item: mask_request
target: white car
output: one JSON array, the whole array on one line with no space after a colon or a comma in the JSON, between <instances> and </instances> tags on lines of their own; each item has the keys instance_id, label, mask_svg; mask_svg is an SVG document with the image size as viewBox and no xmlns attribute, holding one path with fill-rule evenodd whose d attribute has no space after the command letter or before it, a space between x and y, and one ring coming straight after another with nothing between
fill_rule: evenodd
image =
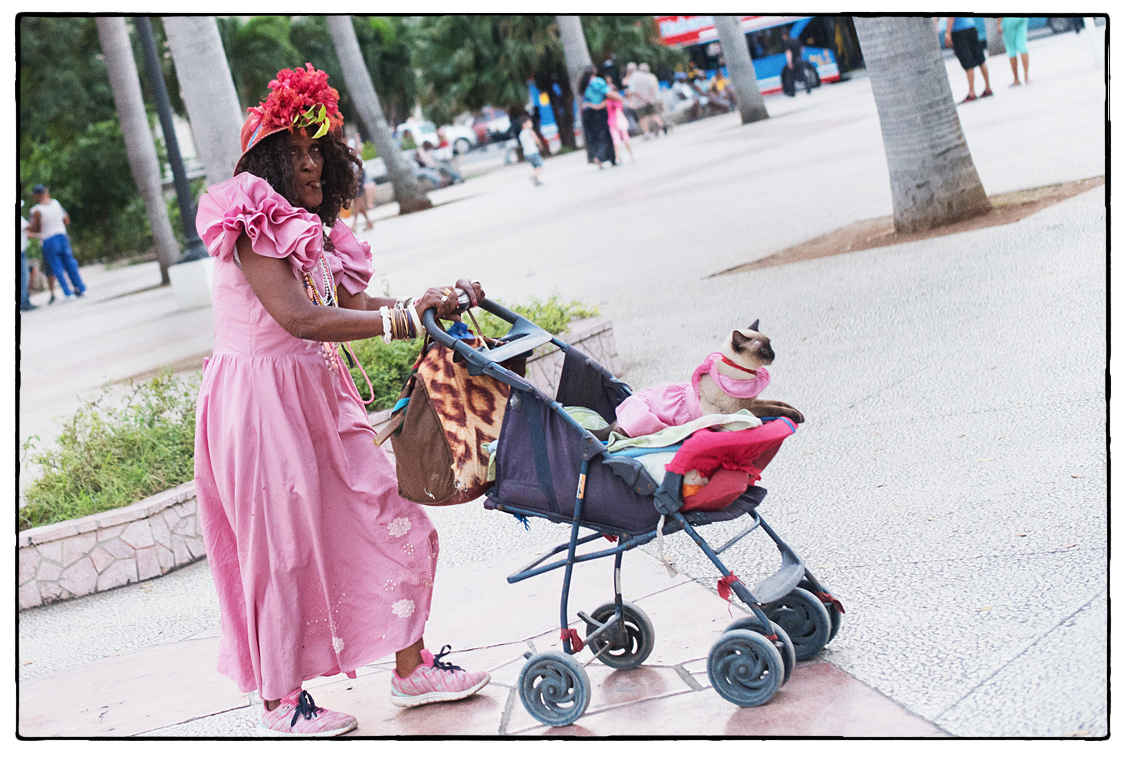
<instances>
[{"instance_id":1,"label":"white car","mask_svg":"<svg viewBox=\"0 0 1128 761\"><path fill-rule=\"evenodd\" d=\"M435 125L431 122L423 121L409 121L397 126L395 133L395 138L401 145L405 134L410 133L416 146L421 146L426 142L430 142L433 147L438 147L440 142Z\"/></svg>"},{"instance_id":2,"label":"white car","mask_svg":"<svg viewBox=\"0 0 1128 761\"><path fill-rule=\"evenodd\" d=\"M473 129L467 124L461 125L445 125L439 129L451 146L455 154L462 155L468 152L478 144L477 136Z\"/></svg>"}]
</instances>

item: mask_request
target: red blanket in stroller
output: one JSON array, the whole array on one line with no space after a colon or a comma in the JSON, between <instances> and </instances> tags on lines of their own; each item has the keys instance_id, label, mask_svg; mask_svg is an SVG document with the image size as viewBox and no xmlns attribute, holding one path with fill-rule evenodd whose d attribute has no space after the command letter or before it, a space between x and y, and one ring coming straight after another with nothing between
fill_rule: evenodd
<instances>
[{"instance_id":1,"label":"red blanket in stroller","mask_svg":"<svg viewBox=\"0 0 1128 761\"><path fill-rule=\"evenodd\" d=\"M710 481L700 490L685 498L684 510L708 510L721 508L729 504L759 479L762 472L778 452L783 440L795 432L795 423L785 418L775 418L756 428L737 431L698 431L686 440L670 463L665 466L667 471L684 475L693 470Z\"/></svg>"}]
</instances>

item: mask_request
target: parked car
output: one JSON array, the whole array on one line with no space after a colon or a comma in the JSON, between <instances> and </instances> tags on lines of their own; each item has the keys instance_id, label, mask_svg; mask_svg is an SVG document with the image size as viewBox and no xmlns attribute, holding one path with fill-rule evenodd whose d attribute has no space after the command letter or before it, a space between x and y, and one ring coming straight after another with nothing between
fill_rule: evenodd
<instances>
[{"instance_id":1,"label":"parked car","mask_svg":"<svg viewBox=\"0 0 1128 761\"><path fill-rule=\"evenodd\" d=\"M508 114L503 109L486 106L473 121L472 128L477 136L479 145L485 145L493 142L506 140L511 137L511 125Z\"/></svg>"},{"instance_id":2,"label":"parked car","mask_svg":"<svg viewBox=\"0 0 1128 761\"><path fill-rule=\"evenodd\" d=\"M402 145L404 135L410 133L416 146L421 146L426 141L437 147L440 142L435 125L431 122L423 121L409 121L400 125L396 128L395 135L397 142Z\"/></svg>"},{"instance_id":3,"label":"parked car","mask_svg":"<svg viewBox=\"0 0 1128 761\"><path fill-rule=\"evenodd\" d=\"M460 125L446 125L438 129L448 142L455 154L461 155L466 153L479 144L478 136L471 125L467 124Z\"/></svg>"}]
</instances>

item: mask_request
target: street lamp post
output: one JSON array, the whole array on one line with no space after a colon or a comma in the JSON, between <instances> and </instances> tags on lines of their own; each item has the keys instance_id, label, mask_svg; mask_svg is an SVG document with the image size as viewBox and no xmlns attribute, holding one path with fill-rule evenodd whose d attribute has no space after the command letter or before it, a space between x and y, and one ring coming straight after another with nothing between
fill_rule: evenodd
<instances>
[{"instance_id":1,"label":"street lamp post","mask_svg":"<svg viewBox=\"0 0 1128 761\"><path fill-rule=\"evenodd\" d=\"M161 69L149 18L144 16L136 16L134 20L142 47L146 70L154 91L157 109L167 149L187 243L186 250L181 258L182 262L199 260L208 257L206 248L199 237L195 227L195 208L174 129L170 104Z\"/></svg>"}]
</instances>

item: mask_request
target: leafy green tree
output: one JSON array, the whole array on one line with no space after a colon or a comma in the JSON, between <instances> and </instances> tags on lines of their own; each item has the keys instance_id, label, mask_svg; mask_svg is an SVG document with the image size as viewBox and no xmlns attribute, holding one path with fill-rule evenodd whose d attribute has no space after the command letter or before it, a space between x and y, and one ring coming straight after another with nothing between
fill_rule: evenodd
<instances>
[{"instance_id":1,"label":"leafy green tree","mask_svg":"<svg viewBox=\"0 0 1128 761\"><path fill-rule=\"evenodd\" d=\"M529 100L528 81L532 81L540 92L548 94L564 147L575 147L573 86L567 70L556 16L546 15L449 15L419 18L415 24L415 65L421 74L420 101L430 118L439 123L447 122L462 111L473 111L488 105L507 109L513 117L523 112ZM647 61L658 73L684 62L685 52L661 46L652 16L585 16L580 19L594 61Z\"/></svg>"},{"instance_id":2,"label":"leafy green tree","mask_svg":"<svg viewBox=\"0 0 1128 761\"><path fill-rule=\"evenodd\" d=\"M380 93L391 124L396 125L406 120L414 107L418 94L416 76L412 63L413 29L409 21L399 17L354 16L354 24L362 54L376 90Z\"/></svg>"},{"instance_id":3,"label":"leafy green tree","mask_svg":"<svg viewBox=\"0 0 1128 761\"><path fill-rule=\"evenodd\" d=\"M245 19L235 16L215 17L228 61L242 109L256 105L268 95L270 82L279 70L302 65L301 55L291 41L291 22L289 16L255 16Z\"/></svg>"},{"instance_id":4,"label":"leafy green tree","mask_svg":"<svg viewBox=\"0 0 1128 761\"><path fill-rule=\"evenodd\" d=\"M20 172L26 182L41 182L50 188L52 197L59 199L69 213L72 223L70 231L75 256L81 265L104 259L112 259L121 254L145 250L150 243L145 207L132 178L124 141L117 117L89 125L84 133L68 143L58 141L30 142L27 157L21 157Z\"/></svg>"},{"instance_id":5,"label":"leafy green tree","mask_svg":"<svg viewBox=\"0 0 1128 761\"><path fill-rule=\"evenodd\" d=\"M101 49L94 18L21 16L18 22L19 60L19 125L22 157L30 147L30 141L72 141L92 123L116 118L113 96L105 66L101 58Z\"/></svg>"},{"instance_id":6,"label":"leafy green tree","mask_svg":"<svg viewBox=\"0 0 1128 761\"><path fill-rule=\"evenodd\" d=\"M421 104L435 122L448 122L462 111L473 111L489 105L507 109L513 117L523 112L529 100L528 82L532 80L539 90L548 94L564 145L574 147L573 100L556 23L554 16L447 15L420 19L416 30L417 38L415 63L422 77Z\"/></svg>"},{"instance_id":7,"label":"leafy green tree","mask_svg":"<svg viewBox=\"0 0 1128 761\"><path fill-rule=\"evenodd\" d=\"M146 250L151 245L145 208L133 180L94 17L38 16L23 15L18 18L19 42L19 177L25 202L31 205L30 188L36 183L45 183L68 210L72 223L70 230L76 257L83 264L126 253Z\"/></svg>"},{"instance_id":8,"label":"leafy green tree","mask_svg":"<svg viewBox=\"0 0 1128 761\"><path fill-rule=\"evenodd\" d=\"M652 16L613 15L609 16L580 16L590 52L597 68L609 60L621 74L628 62L649 63L653 72L663 79L671 77L674 70L688 61L684 51L661 44L656 19Z\"/></svg>"}]
</instances>

